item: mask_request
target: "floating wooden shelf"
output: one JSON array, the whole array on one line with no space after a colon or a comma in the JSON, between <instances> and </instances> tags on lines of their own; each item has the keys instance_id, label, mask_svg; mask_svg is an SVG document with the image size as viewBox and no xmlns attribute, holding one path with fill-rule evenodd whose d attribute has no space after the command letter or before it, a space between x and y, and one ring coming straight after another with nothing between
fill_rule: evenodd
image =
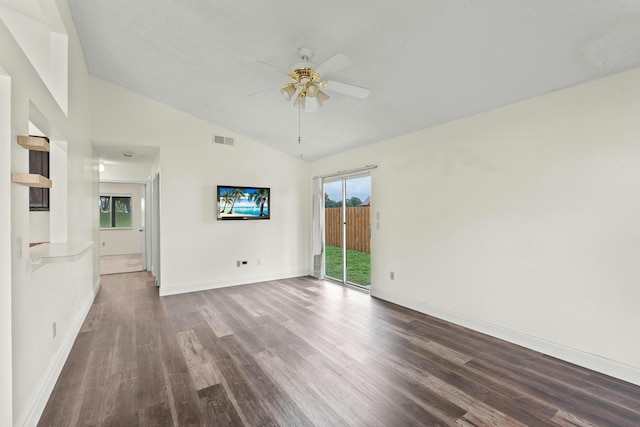
<instances>
[{"instance_id":1,"label":"floating wooden shelf","mask_svg":"<svg viewBox=\"0 0 640 427\"><path fill-rule=\"evenodd\" d=\"M25 148L29 150L38 151L43 151L50 152L50 146L48 138L44 137L28 136L18 135L18 144Z\"/></svg>"},{"instance_id":2,"label":"floating wooden shelf","mask_svg":"<svg viewBox=\"0 0 640 427\"><path fill-rule=\"evenodd\" d=\"M16 173L12 173L12 182L21 184L29 187L46 188L52 188L52 180L49 179L41 175L35 174Z\"/></svg>"}]
</instances>

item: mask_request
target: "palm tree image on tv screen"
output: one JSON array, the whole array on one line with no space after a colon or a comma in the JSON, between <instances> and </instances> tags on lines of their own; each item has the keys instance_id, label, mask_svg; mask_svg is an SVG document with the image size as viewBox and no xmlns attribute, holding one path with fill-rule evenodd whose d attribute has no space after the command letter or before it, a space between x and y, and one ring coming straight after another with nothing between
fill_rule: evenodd
<instances>
[{"instance_id":1,"label":"palm tree image on tv screen","mask_svg":"<svg viewBox=\"0 0 640 427\"><path fill-rule=\"evenodd\" d=\"M241 220L256 219L270 219L270 188L254 187L222 186L217 186L217 218L221 220L230 220L237 219Z\"/></svg>"}]
</instances>

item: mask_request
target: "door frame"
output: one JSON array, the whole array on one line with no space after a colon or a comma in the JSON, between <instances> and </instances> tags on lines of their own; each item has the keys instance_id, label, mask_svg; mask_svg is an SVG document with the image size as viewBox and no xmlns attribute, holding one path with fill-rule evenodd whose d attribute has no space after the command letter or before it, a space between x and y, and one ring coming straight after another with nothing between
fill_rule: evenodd
<instances>
[{"instance_id":1,"label":"door frame","mask_svg":"<svg viewBox=\"0 0 640 427\"><path fill-rule=\"evenodd\" d=\"M156 280L156 286L160 287L160 172L157 172L151 176L147 182L133 181L114 181L106 180L100 182L106 182L128 184L138 184L142 185L141 198L142 207L141 212L141 226L142 258L143 268L154 276Z\"/></svg>"},{"instance_id":2,"label":"door frame","mask_svg":"<svg viewBox=\"0 0 640 427\"><path fill-rule=\"evenodd\" d=\"M349 282L347 278L347 208L346 204L347 196L347 180L365 177L369 177L369 197L371 194L371 175L370 170L366 169L351 173L339 174L323 178L322 181L322 190L325 191L325 184L335 182L341 182L341 232L342 240L341 244L342 254L342 281L338 278L334 278L326 275L326 248L323 251L323 261L325 274L325 278L340 284L346 286L369 293L372 284L366 285L358 284L353 282ZM371 239L371 223L370 221L368 233ZM323 222L325 226L322 231L323 235L326 231L326 222ZM324 197L323 200L323 215L325 210L324 203ZM326 247L326 241L323 245Z\"/></svg>"},{"instance_id":3,"label":"door frame","mask_svg":"<svg viewBox=\"0 0 640 427\"><path fill-rule=\"evenodd\" d=\"M150 189L151 207L149 217L151 224L151 233L149 233L151 242L149 247L151 254L150 256L151 262L149 270L156 279L156 286L161 287L160 262L160 200L160 172L157 172L150 181Z\"/></svg>"}]
</instances>

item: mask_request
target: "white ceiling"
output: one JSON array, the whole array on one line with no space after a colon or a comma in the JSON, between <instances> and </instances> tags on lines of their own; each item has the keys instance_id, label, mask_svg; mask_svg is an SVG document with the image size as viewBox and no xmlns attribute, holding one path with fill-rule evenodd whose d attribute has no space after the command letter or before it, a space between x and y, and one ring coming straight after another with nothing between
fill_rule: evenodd
<instances>
[{"instance_id":1,"label":"white ceiling","mask_svg":"<svg viewBox=\"0 0 640 427\"><path fill-rule=\"evenodd\" d=\"M544 0L528 1L496 0L477 1L469 0L326 0L321 2L236 0L200 1L142 0L69 0L90 73L290 154L311 160L460 118L640 66L640 0ZM372 93L366 101L336 94L316 113L301 113L302 144L298 144L298 111L281 98L278 87L287 80L285 75L251 61L264 61L286 70L299 59L297 50L306 45L315 51L314 62L320 62L339 52L351 58L351 65L330 75L331 79L370 88ZM273 90L248 96L271 86Z\"/></svg>"},{"instance_id":2,"label":"white ceiling","mask_svg":"<svg viewBox=\"0 0 640 427\"><path fill-rule=\"evenodd\" d=\"M121 145L102 142L94 141L94 145L100 156L101 162L107 167L114 165L141 168L146 168L150 169L159 153L159 147L135 145Z\"/></svg>"}]
</instances>

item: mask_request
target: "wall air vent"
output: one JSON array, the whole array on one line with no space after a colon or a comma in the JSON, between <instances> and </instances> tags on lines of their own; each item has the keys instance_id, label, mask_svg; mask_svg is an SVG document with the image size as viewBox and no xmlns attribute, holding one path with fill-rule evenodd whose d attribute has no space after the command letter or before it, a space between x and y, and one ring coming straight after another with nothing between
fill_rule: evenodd
<instances>
[{"instance_id":1,"label":"wall air vent","mask_svg":"<svg viewBox=\"0 0 640 427\"><path fill-rule=\"evenodd\" d=\"M214 143L219 144L225 145L229 145L233 146L234 144L234 140L233 138L216 135L214 135L213 140Z\"/></svg>"}]
</instances>

